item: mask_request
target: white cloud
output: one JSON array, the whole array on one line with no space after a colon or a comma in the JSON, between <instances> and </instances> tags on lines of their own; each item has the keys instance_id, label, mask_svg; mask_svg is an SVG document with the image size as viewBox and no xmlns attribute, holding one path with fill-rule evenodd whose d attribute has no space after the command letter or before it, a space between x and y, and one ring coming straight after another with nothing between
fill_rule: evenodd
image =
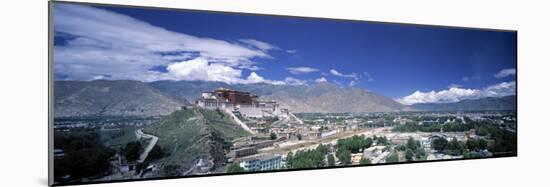
<instances>
[{"instance_id":1,"label":"white cloud","mask_svg":"<svg viewBox=\"0 0 550 187\"><path fill-rule=\"evenodd\" d=\"M276 50L280 49L278 47L268 43L260 41L253 39L241 39L240 42L247 44L263 51Z\"/></svg>"},{"instance_id":2,"label":"white cloud","mask_svg":"<svg viewBox=\"0 0 550 187\"><path fill-rule=\"evenodd\" d=\"M241 78L243 72L239 69L233 68L222 64L210 63L204 58L196 58L191 60L173 63L167 66L167 73L163 74L157 74L158 79L186 80L190 81L194 81L198 80L203 81L215 81L224 82L230 84L242 84L265 83L279 85L285 84L294 85L300 85L305 84L308 82L297 79L288 76L284 81L279 81L267 79L261 76L255 72L251 72L246 79Z\"/></svg>"},{"instance_id":3,"label":"white cloud","mask_svg":"<svg viewBox=\"0 0 550 187\"><path fill-rule=\"evenodd\" d=\"M512 68L508 69L503 69L493 76L496 78L504 78L509 76L516 75L516 70L515 68Z\"/></svg>"},{"instance_id":4,"label":"white cloud","mask_svg":"<svg viewBox=\"0 0 550 187\"><path fill-rule=\"evenodd\" d=\"M357 79L358 77L356 73L345 74L341 73L338 71L334 69L332 69L331 68L330 73L333 75L341 77L352 78Z\"/></svg>"},{"instance_id":5,"label":"white cloud","mask_svg":"<svg viewBox=\"0 0 550 187\"><path fill-rule=\"evenodd\" d=\"M451 84L447 87L450 88L459 88L464 87L462 85L458 84Z\"/></svg>"},{"instance_id":6,"label":"white cloud","mask_svg":"<svg viewBox=\"0 0 550 187\"><path fill-rule=\"evenodd\" d=\"M298 51L296 50L288 50L285 52L292 54L296 53Z\"/></svg>"},{"instance_id":7,"label":"white cloud","mask_svg":"<svg viewBox=\"0 0 550 187\"><path fill-rule=\"evenodd\" d=\"M321 77L314 80L316 81L314 82L318 83L327 82L327 79L325 77Z\"/></svg>"},{"instance_id":8,"label":"white cloud","mask_svg":"<svg viewBox=\"0 0 550 187\"><path fill-rule=\"evenodd\" d=\"M489 86L488 87L484 89L484 95L487 97L500 97L510 95L515 95L516 93L516 82L514 81L510 81L512 82L504 82L497 84Z\"/></svg>"},{"instance_id":9,"label":"white cloud","mask_svg":"<svg viewBox=\"0 0 550 187\"><path fill-rule=\"evenodd\" d=\"M306 85L307 83L307 81L306 80L302 80L291 77L286 77L285 79L285 83L289 85Z\"/></svg>"},{"instance_id":10,"label":"white cloud","mask_svg":"<svg viewBox=\"0 0 550 187\"><path fill-rule=\"evenodd\" d=\"M192 79L185 71L191 71L203 79L233 82L237 79L244 80L238 76L243 68L255 71L261 69L254 60L258 58L272 58L268 52L279 48L268 43L252 39L239 40L241 43L194 36L182 33L171 31L125 15L94 7L69 4L56 4L54 8L54 31L57 38L66 36L66 44L54 46L54 73L69 80L91 80L100 75L113 79L128 79L144 81L153 81L168 78L177 80ZM167 73L148 70L156 66L172 66L172 72ZM197 58L201 59L207 63L193 61L190 66L177 63L173 61L185 62ZM213 68L212 70L197 70L204 67ZM219 76L212 74L220 72Z\"/></svg>"},{"instance_id":11,"label":"white cloud","mask_svg":"<svg viewBox=\"0 0 550 187\"><path fill-rule=\"evenodd\" d=\"M303 74L315 72L319 71L319 70L314 68L308 67L290 67L286 68L290 73L295 74Z\"/></svg>"},{"instance_id":12,"label":"white cloud","mask_svg":"<svg viewBox=\"0 0 550 187\"><path fill-rule=\"evenodd\" d=\"M425 92L417 91L412 94L395 100L401 103L406 105L410 105L420 103L447 103L456 102L467 99L476 99L486 97L500 97L512 95L516 95L516 81L506 82L488 86L483 89L469 89L456 87L452 87L446 90Z\"/></svg>"},{"instance_id":13,"label":"white cloud","mask_svg":"<svg viewBox=\"0 0 550 187\"><path fill-rule=\"evenodd\" d=\"M241 79L241 70L236 69L222 64L210 64L206 59L202 58L197 58L191 60L174 63L167 66L168 73L166 78L170 78L178 80L186 80L191 81L195 80L210 81L217 81L224 82L232 84L245 82L246 81ZM249 78L253 81L257 81L258 79L257 75L254 73L256 76L250 75Z\"/></svg>"}]
</instances>

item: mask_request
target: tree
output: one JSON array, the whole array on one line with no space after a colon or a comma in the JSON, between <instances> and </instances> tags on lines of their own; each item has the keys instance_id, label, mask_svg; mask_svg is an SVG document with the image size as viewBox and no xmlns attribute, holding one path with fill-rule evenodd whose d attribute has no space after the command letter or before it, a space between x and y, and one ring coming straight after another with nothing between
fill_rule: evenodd
<instances>
[{"instance_id":1,"label":"tree","mask_svg":"<svg viewBox=\"0 0 550 187\"><path fill-rule=\"evenodd\" d=\"M405 151L407 148L407 146L402 144L395 147L395 149L399 151Z\"/></svg>"},{"instance_id":2,"label":"tree","mask_svg":"<svg viewBox=\"0 0 550 187\"><path fill-rule=\"evenodd\" d=\"M484 139L479 139L478 144L479 144L479 148L480 150L484 150L487 149L488 145L487 147L487 141Z\"/></svg>"},{"instance_id":3,"label":"tree","mask_svg":"<svg viewBox=\"0 0 550 187\"><path fill-rule=\"evenodd\" d=\"M371 160L369 159L363 158L360 160L360 164L363 165L367 165L371 164Z\"/></svg>"},{"instance_id":4,"label":"tree","mask_svg":"<svg viewBox=\"0 0 550 187\"><path fill-rule=\"evenodd\" d=\"M418 148L420 149L417 149L415 154L416 160L425 160L426 158L426 153L424 149L422 148Z\"/></svg>"},{"instance_id":5,"label":"tree","mask_svg":"<svg viewBox=\"0 0 550 187\"><path fill-rule=\"evenodd\" d=\"M141 143L138 141L131 141L133 142L128 142L123 150L123 153L127 160L128 161L135 161L140 158L139 157L140 152L141 148Z\"/></svg>"},{"instance_id":6,"label":"tree","mask_svg":"<svg viewBox=\"0 0 550 187\"><path fill-rule=\"evenodd\" d=\"M104 146L100 141L96 130L77 130L69 132L56 132L54 138L55 138L54 145L55 149L63 149L65 153L65 156L55 158L54 163L54 176L56 180L62 178L63 176L70 175L72 179L80 179L86 177L95 176L108 171L111 167L109 160L116 152L113 150Z\"/></svg>"},{"instance_id":7,"label":"tree","mask_svg":"<svg viewBox=\"0 0 550 187\"><path fill-rule=\"evenodd\" d=\"M380 145L389 145L388 139L384 136L380 137L378 137L377 140L377 144Z\"/></svg>"},{"instance_id":8,"label":"tree","mask_svg":"<svg viewBox=\"0 0 550 187\"><path fill-rule=\"evenodd\" d=\"M239 164L233 163L234 164L230 164L227 168L226 172L229 173L234 173L245 172L245 169L239 166Z\"/></svg>"},{"instance_id":9,"label":"tree","mask_svg":"<svg viewBox=\"0 0 550 187\"><path fill-rule=\"evenodd\" d=\"M407 149L405 152L405 157L407 161L412 161L414 156L414 154L412 150L411 149Z\"/></svg>"},{"instance_id":10,"label":"tree","mask_svg":"<svg viewBox=\"0 0 550 187\"><path fill-rule=\"evenodd\" d=\"M347 165L351 163L351 152L347 149L341 149L339 148L336 153L336 155L339 160L342 166L343 165Z\"/></svg>"},{"instance_id":11,"label":"tree","mask_svg":"<svg viewBox=\"0 0 550 187\"><path fill-rule=\"evenodd\" d=\"M332 154L328 154L327 157L327 164L330 168L331 167L335 166L335 160L333 155Z\"/></svg>"},{"instance_id":12,"label":"tree","mask_svg":"<svg viewBox=\"0 0 550 187\"><path fill-rule=\"evenodd\" d=\"M277 139L277 133L276 135L273 131L270 135L270 139L273 140Z\"/></svg>"},{"instance_id":13,"label":"tree","mask_svg":"<svg viewBox=\"0 0 550 187\"><path fill-rule=\"evenodd\" d=\"M286 157L286 164L288 168L292 168L293 154L293 152L292 151L288 152L288 153Z\"/></svg>"},{"instance_id":14,"label":"tree","mask_svg":"<svg viewBox=\"0 0 550 187\"><path fill-rule=\"evenodd\" d=\"M475 139L468 139L466 143L467 146L469 150L474 151L480 150L479 149L479 141L478 141Z\"/></svg>"},{"instance_id":15,"label":"tree","mask_svg":"<svg viewBox=\"0 0 550 187\"><path fill-rule=\"evenodd\" d=\"M466 150L466 146L467 147L465 143L461 141L459 141L455 138L452 138L454 139L447 144L445 152L448 154L456 156L458 155L462 155Z\"/></svg>"},{"instance_id":16,"label":"tree","mask_svg":"<svg viewBox=\"0 0 550 187\"><path fill-rule=\"evenodd\" d=\"M431 144L432 148L438 151L442 151L446 149L448 142L445 138L439 137L435 139L434 139Z\"/></svg>"},{"instance_id":17,"label":"tree","mask_svg":"<svg viewBox=\"0 0 550 187\"><path fill-rule=\"evenodd\" d=\"M313 168L324 167L326 163L325 164L324 158L324 154L322 153L320 148L316 148L318 149L308 150L301 150L297 151L293 156L290 152L286 159L288 169L289 168Z\"/></svg>"},{"instance_id":18,"label":"tree","mask_svg":"<svg viewBox=\"0 0 550 187\"><path fill-rule=\"evenodd\" d=\"M158 144L154 146L149 153L147 157L147 160L153 161L161 158L164 156L164 152L162 148L158 145Z\"/></svg>"},{"instance_id":19,"label":"tree","mask_svg":"<svg viewBox=\"0 0 550 187\"><path fill-rule=\"evenodd\" d=\"M387 163L394 163L399 161L398 155L397 152L393 151L391 154L386 160Z\"/></svg>"},{"instance_id":20,"label":"tree","mask_svg":"<svg viewBox=\"0 0 550 187\"><path fill-rule=\"evenodd\" d=\"M408 148L415 151L417 149L421 147L420 142L416 140L415 140L411 137L410 136L408 140L407 141L407 145L406 143L407 148Z\"/></svg>"}]
</instances>

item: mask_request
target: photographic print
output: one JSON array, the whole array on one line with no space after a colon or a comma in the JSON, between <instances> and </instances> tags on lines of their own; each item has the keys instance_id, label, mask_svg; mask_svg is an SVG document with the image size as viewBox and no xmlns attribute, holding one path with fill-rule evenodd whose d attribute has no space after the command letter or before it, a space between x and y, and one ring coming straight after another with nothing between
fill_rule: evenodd
<instances>
[{"instance_id":1,"label":"photographic print","mask_svg":"<svg viewBox=\"0 0 550 187\"><path fill-rule=\"evenodd\" d=\"M52 114L50 156L53 185L63 185L251 173L362 166L517 156L517 35L515 31L361 21L158 8L65 2L50 2L51 105L50 110Z\"/></svg>"}]
</instances>

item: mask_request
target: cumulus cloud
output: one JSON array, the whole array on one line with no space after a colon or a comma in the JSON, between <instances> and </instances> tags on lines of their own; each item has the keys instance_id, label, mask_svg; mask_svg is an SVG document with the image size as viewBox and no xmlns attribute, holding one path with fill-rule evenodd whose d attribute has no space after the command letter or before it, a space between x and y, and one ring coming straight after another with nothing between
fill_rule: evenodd
<instances>
[{"instance_id":1,"label":"cumulus cloud","mask_svg":"<svg viewBox=\"0 0 550 187\"><path fill-rule=\"evenodd\" d=\"M238 42L231 42L223 40L202 37L171 31L125 15L94 7L70 4L56 4L54 8L54 30L55 40L64 40L63 44L54 45L54 72L56 76L69 80L92 80L96 78L121 79L129 79L149 82L164 79L184 80L193 79L222 81L229 83L242 82L241 70L246 69L254 71L261 69L254 60L262 58L272 58L268 52L279 48L268 43L252 39L243 39ZM168 67L168 72L150 71L153 67Z\"/></svg>"},{"instance_id":2,"label":"cumulus cloud","mask_svg":"<svg viewBox=\"0 0 550 187\"><path fill-rule=\"evenodd\" d=\"M516 75L516 70L515 68L512 68L508 69L503 69L493 76L496 78L504 78L509 76Z\"/></svg>"},{"instance_id":3,"label":"cumulus cloud","mask_svg":"<svg viewBox=\"0 0 550 187\"><path fill-rule=\"evenodd\" d=\"M213 81L217 81L224 82L232 84L237 83L244 82L241 78L241 70L237 69L221 64L210 64L206 59L202 58L198 58L190 60L174 63L167 66L168 73L165 77L169 79L184 80L192 81L196 80ZM256 76L251 79L257 80Z\"/></svg>"},{"instance_id":4,"label":"cumulus cloud","mask_svg":"<svg viewBox=\"0 0 550 187\"><path fill-rule=\"evenodd\" d=\"M488 86L482 89L469 89L456 87L452 87L446 90L425 92L417 91L410 95L397 99L397 101L401 103L406 105L410 105L420 103L449 103L456 102L467 99L477 99L485 97L500 97L512 95L516 95L516 81L506 82Z\"/></svg>"},{"instance_id":5,"label":"cumulus cloud","mask_svg":"<svg viewBox=\"0 0 550 187\"><path fill-rule=\"evenodd\" d=\"M287 77L284 81L279 81L267 79L261 76L255 72L251 72L246 79L242 78L242 70L223 65L224 64L210 63L204 58L199 58L191 59L191 60L172 63L166 67L167 72L162 74L157 73L157 79L185 80L190 81L215 81L224 82L230 84L243 84L264 83L280 85L281 84L300 85L302 84L301 80Z\"/></svg>"},{"instance_id":6,"label":"cumulus cloud","mask_svg":"<svg viewBox=\"0 0 550 187\"><path fill-rule=\"evenodd\" d=\"M289 67L285 69L287 70L292 74L303 74L315 72L319 71L318 69L309 67Z\"/></svg>"},{"instance_id":7,"label":"cumulus cloud","mask_svg":"<svg viewBox=\"0 0 550 187\"><path fill-rule=\"evenodd\" d=\"M314 82L318 83L327 82L327 79L325 77L321 77L314 80L316 81Z\"/></svg>"}]
</instances>

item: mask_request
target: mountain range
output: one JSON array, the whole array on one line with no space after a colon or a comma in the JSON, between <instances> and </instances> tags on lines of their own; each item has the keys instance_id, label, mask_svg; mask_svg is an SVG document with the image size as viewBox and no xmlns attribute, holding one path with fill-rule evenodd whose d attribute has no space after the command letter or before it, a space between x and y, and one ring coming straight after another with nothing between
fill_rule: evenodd
<instances>
[{"instance_id":1,"label":"mountain range","mask_svg":"<svg viewBox=\"0 0 550 187\"><path fill-rule=\"evenodd\" d=\"M260 99L277 101L283 107L287 107L293 112L387 112L425 110L484 110L515 109L515 99L509 98L483 98L478 101L474 100L466 100L455 103L433 104L418 104L409 106L401 104L390 98L364 89L353 87L344 87L331 83L323 82L310 85L276 85L263 83L249 84L228 84L221 82L197 81L158 81L149 83L127 80L97 80L95 81L55 81L54 86L54 111L55 117L92 116L150 116L167 115L183 106L194 102L197 97L204 91L211 91L221 87L231 89L248 92L258 95Z\"/></svg>"},{"instance_id":2,"label":"mountain range","mask_svg":"<svg viewBox=\"0 0 550 187\"><path fill-rule=\"evenodd\" d=\"M517 99L515 95L511 96L507 96L498 98L494 97L490 97L477 99L465 100L453 103L433 103L417 104L410 106L416 110L431 111L471 111L494 110L516 110L516 104Z\"/></svg>"}]
</instances>

